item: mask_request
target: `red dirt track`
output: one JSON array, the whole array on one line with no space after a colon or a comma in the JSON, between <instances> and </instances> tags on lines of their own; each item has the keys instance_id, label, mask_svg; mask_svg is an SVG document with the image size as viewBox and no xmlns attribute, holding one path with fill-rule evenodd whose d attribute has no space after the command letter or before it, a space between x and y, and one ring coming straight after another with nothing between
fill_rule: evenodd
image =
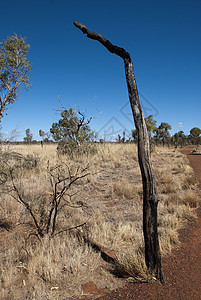
<instances>
[{"instance_id":1,"label":"red dirt track","mask_svg":"<svg viewBox=\"0 0 201 300\"><path fill-rule=\"evenodd\" d=\"M163 300L171 299L178 300L176 299L187 300L201 300L201 224L201 208L197 208L197 213L198 217L196 221L190 224L184 229L180 230L180 236L181 244L180 248L172 252L171 256L162 260L163 272L165 282L164 286L158 282L153 284L143 283L129 283L121 289L118 289L102 296L98 297L99 300L128 299L143 299ZM187 156L198 180L200 189L201 189L201 155L197 154L191 154L191 148L186 148L181 152Z\"/></svg>"}]
</instances>

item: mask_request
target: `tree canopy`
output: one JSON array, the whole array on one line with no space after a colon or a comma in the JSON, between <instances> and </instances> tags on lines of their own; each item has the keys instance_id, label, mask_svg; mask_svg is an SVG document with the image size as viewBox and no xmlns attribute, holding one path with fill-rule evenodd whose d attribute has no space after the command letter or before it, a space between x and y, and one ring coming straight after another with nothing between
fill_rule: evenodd
<instances>
[{"instance_id":1,"label":"tree canopy","mask_svg":"<svg viewBox=\"0 0 201 300\"><path fill-rule=\"evenodd\" d=\"M149 115L149 116L145 118L145 122L147 127L148 135L149 133L149 139L152 135L156 130L156 122L153 118L153 115Z\"/></svg>"},{"instance_id":2,"label":"tree canopy","mask_svg":"<svg viewBox=\"0 0 201 300\"><path fill-rule=\"evenodd\" d=\"M64 109L61 113L61 119L58 120L58 122L53 123L50 132L54 140L59 143L58 150L72 155L78 151L83 150L88 152L89 148L90 150L92 149L86 145L94 141L95 133L91 129L89 125L93 117L87 119L85 115L79 109L78 111L72 108Z\"/></svg>"},{"instance_id":3,"label":"tree canopy","mask_svg":"<svg viewBox=\"0 0 201 300\"><path fill-rule=\"evenodd\" d=\"M19 87L23 85L27 88L30 87L28 73L31 69L31 65L27 58L28 52L30 46L25 43L24 37L19 37L15 34L8 37L4 42L0 43L0 120L2 117L4 112L8 105L16 100L19 89Z\"/></svg>"},{"instance_id":4,"label":"tree canopy","mask_svg":"<svg viewBox=\"0 0 201 300\"><path fill-rule=\"evenodd\" d=\"M191 143L195 144L199 144L201 141L201 136L200 138L201 133L201 129L197 127L195 127L191 129L190 132L189 139Z\"/></svg>"},{"instance_id":5,"label":"tree canopy","mask_svg":"<svg viewBox=\"0 0 201 300\"><path fill-rule=\"evenodd\" d=\"M79 111L77 112L75 109L71 108L69 109L65 109L65 110L61 112L61 120L60 118L58 122L53 123L51 128L50 131L54 140L58 142L62 141L67 143L71 143L73 142L79 145L80 144L84 142L89 142L93 140L94 136L94 134L88 124L90 123L91 119L86 119L85 115Z\"/></svg>"},{"instance_id":6,"label":"tree canopy","mask_svg":"<svg viewBox=\"0 0 201 300\"><path fill-rule=\"evenodd\" d=\"M29 143L31 143L33 139L33 135L30 130L29 127L27 130L26 128L25 134L26 132L26 136L24 138L24 142Z\"/></svg>"}]
</instances>

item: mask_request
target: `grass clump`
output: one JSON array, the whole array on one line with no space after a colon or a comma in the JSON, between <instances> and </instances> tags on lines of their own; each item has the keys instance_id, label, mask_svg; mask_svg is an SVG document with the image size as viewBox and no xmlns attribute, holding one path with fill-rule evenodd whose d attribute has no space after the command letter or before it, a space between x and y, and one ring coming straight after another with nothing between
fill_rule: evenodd
<instances>
[{"instance_id":1,"label":"grass clump","mask_svg":"<svg viewBox=\"0 0 201 300\"><path fill-rule=\"evenodd\" d=\"M188 190L185 194L183 199L183 203L191 208L197 208L199 204L199 198L197 193L193 190Z\"/></svg>"},{"instance_id":2,"label":"grass clump","mask_svg":"<svg viewBox=\"0 0 201 300\"><path fill-rule=\"evenodd\" d=\"M124 197L128 199L132 199L134 198L136 193L137 193L137 190L135 186L134 185L124 181L123 182L119 183L121 182L114 183L113 187L113 191L116 195L120 197Z\"/></svg>"},{"instance_id":3,"label":"grass clump","mask_svg":"<svg viewBox=\"0 0 201 300\"><path fill-rule=\"evenodd\" d=\"M155 280L151 274L147 269L145 261L145 257L144 248L140 246L137 250L132 253L128 252L121 253L120 255L117 255L117 259L115 263L115 266L114 273L118 276L126 278L130 281L151 282Z\"/></svg>"}]
</instances>

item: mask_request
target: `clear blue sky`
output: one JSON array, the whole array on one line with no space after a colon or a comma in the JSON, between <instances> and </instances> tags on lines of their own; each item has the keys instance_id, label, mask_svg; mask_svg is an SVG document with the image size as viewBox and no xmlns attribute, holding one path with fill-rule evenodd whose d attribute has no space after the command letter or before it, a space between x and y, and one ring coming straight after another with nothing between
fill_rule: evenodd
<instances>
[{"instance_id":1,"label":"clear blue sky","mask_svg":"<svg viewBox=\"0 0 201 300\"><path fill-rule=\"evenodd\" d=\"M104 0L100 1L92 0L33 0L9 0L1 1L0 36L1 41L13 33L25 36L27 41L30 45L29 58L32 64L32 70L30 76L33 86L28 92L21 90L17 101L10 106L2 121L3 132L9 132L16 128L19 133L18 139L23 139L26 129L30 127L35 139L39 139L38 133L39 129L49 131L51 124L57 120L54 109L59 109L58 92L63 106L75 105L90 116L94 116L103 111L102 115L91 122L92 128L99 132L99 136L122 133L125 128L129 132L133 127L124 72L123 62L121 58L108 52L104 47L97 42L89 39L73 25L73 21L77 20L86 25L89 29L100 33L107 37L111 42L126 49L130 53L134 63L136 79L145 115L153 114L158 125L162 122L168 122L172 127L172 134L182 129L187 135L192 127L201 127L201 0L186 1L172 0L165 1L153 0Z\"/></svg>"}]
</instances>

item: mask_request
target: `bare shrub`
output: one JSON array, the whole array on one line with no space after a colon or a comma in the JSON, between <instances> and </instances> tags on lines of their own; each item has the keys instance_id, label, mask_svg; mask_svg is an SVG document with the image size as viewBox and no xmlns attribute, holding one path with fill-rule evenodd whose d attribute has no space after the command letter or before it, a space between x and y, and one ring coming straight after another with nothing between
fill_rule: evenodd
<instances>
[{"instance_id":1,"label":"bare shrub","mask_svg":"<svg viewBox=\"0 0 201 300\"><path fill-rule=\"evenodd\" d=\"M72 166L70 167L63 163L61 165L57 165L52 167L48 166L47 171L47 179L50 184L50 192L46 193L37 189L37 188L30 194L30 189L26 190L24 183L20 180L15 179L14 172L14 168L9 168L9 174L11 182L8 186L7 190L10 196L16 201L23 205L29 215L36 230L34 234L42 238L47 234L52 236L59 233L56 230L57 221L59 213L67 207L78 208L83 208L82 202L81 204L75 204L72 202L72 198L77 192L72 192L71 187L79 180L89 175L88 170L88 166L83 168L79 166L76 167ZM60 232L67 230L69 230L71 226L64 228L60 228ZM37 180L36 186L38 183L38 178ZM41 183L44 179L40 181ZM33 189L33 183L32 186Z\"/></svg>"}]
</instances>

